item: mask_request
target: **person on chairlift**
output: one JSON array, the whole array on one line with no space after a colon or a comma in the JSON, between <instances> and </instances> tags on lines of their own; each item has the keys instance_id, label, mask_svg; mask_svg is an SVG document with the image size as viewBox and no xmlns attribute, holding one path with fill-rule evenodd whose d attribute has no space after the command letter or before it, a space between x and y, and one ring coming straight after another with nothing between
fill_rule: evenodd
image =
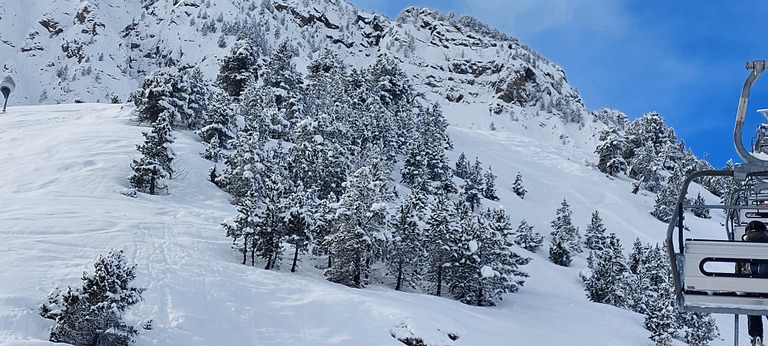
<instances>
[{"instance_id":1,"label":"person on chairlift","mask_svg":"<svg viewBox=\"0 0 768 346\"><path fill-rule=\"evenodd\" d=\"M748 242L764 242L768 243L768 230L763 222L755 220L750 222L745 228L745 233L742 237L742 240ZM751 315L747 317L748 332L751 339L751 345L756 346L762 346L763 334L762 316L757 316ZM737 272L743 274L750 274L758 276L768 276L768 263L750 262L752 263L741 263L737 264Z\"/></svg>"}]
</instances>

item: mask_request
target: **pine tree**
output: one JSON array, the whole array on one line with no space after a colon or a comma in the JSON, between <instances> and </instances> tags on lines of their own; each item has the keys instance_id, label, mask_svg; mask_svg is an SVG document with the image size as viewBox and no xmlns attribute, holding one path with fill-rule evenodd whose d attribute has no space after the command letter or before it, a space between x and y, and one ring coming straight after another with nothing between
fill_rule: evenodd
<instances>
[{"instance_id":1,"label":"pine tree","mask_svg":"<svg viewBox=\"0 0 768 346\"><path fill-rule=\"evenodd\" d=\"M483 177L481 163L477 157L475 163L470 169L468 176L460 187L461 193L460 197L465 201L470 208L471 212L475 211L477 207L481 206L481 201L483 181L482 175Z\"/></svg>"},{"instance_id":2,"label":"pine tree","mask_svg":"<svg viewBox=\"0 0 768 346\"><path fill-rule=\"evenodd\" d=\"M694 215L700 218L708 219L711 218L710 214L710 210L707 208L696 207L691 209ZM706 205L706 200L702 197L700 192L699 192L696 199L694 200L693 205L700 206Z\"/></svg>"},{"instance_id":3,"label":"pine tree","mask_svg":"<svg viewBox=\"0 0 768 346\"><path fill-rule=\"evenodd\" d=\"M618 237L615 233L610 233L603 249L598 251L592 251L587 259L588 267L591 271L590 275L581 275L589 299L594 302L603 303L622 308L626 308L628 303L627 290L629 283L629 271L620 241Z\"/></svg>"},{"instance_id":4,"label":"pine tree","mask_svg":"<svg viewBox=\"0 0 768 346\"><path fill-rule=\"evenodd\" d=\"M69 287L63 294L55 288L48 296L48 301L41 306L40 311L41 316L56 321L50 332L50 341L69 343L75 345L97 345L102 346L113 345L128 346L139 331L133 326L127 325L123 320L123 314L128 308L142 300L141 294L147 289L130 286L135 277L135 265L129 266L125 261L122 250L117 252L112 250L105 256L100 255L94 265L94 274L83 273L81 289Z\"/></svg>"},{"instance_id":5,"label":"pine tree","mask_svg":"<svg viewBox=\"0 0 768 346\"><path fill-rule=\"evenodd\" d=\"M260 209L258 221L255 228L254 249L257 255L266 261L265 269L271 269L276 268L281 260L282 250L282 242L285 237L284 213L286 208L282 203L286 193L283 179L278 167L270 167L270 171L264 179L264 184L262 192L262 205Z\"/></svg>"},{"instance_id":6,"label":"pine tree","mask_svg":"<svg viewBox=\"0 0 768 346\"><path fill-rule=\"evenodd\" d=\"M692 312L684 315L683 325L685 329L685 341L688 345L697 346L701 346L708 345L710 341L717 339L720 335L714 318L708 313Z\"/></svg>"},{"instance_id":7,"label":"pine tree","mask_svg":"<svg viewBox=\"0 0 768 346\"><path fill-rule=\"evenodd\" d=\"M522 181L522 177L520 173L518 172L515 179L513 186L513 192L522 199L528 191L523 187Z\"/></svg>"},{"instance_id":8,"label":"pine tree","mask_svg":"<svg viewBox=\"0 0 768 346\"><path fill-rule=\"evenodd\" d=\"M509 218L501 207L487 211L477 218L481 220L478 224L479 228L473 239L476 244L476 250L470 253L472 257L477 258L475 273L478 282L475 289L464 296L465 303L481 306L493 306L502 300L502 295L508 293L515 293L524 282L523 277L529 277L527 273L521 271L519 267L528 264L531 259L520 256L513 251L512 233ZM475 246L470 246L470 251Z\"/></svg>"},{"instance_id":9,"label":"pine tree","mask_svg":"<svg viewBox=\"0 0 768 346\"><path fill-rule=\"evenodd\" d=\"M173 86L176 84L177 74L167 70L158 70L145 77L140 89L134 92L133 97L134 103L136 107L136 112L139 122L145 122L154 123L162 113L167 113L168 121L172 122L176 114L175 109L176 101L170 99L174 98L174 94Z\"/></svg>"},{"instance_id":10,"label":"pine tree","mask_svg":"<svg viewBox=\"0 0 768 346\"><path fill-rule=\"evenodd\" d=\"M414 95L413 88L407 75L400 67L396 60L386 55L381 55L366 71L371 87L372 95L378 100L375 104L380 105L383 112L373 113L375 119L373 128L377 132L373 137L378 141L382 142L386 151L401 154L405 145L410 138L409 133L413 131L415 126L413 117Z\"/></svg>"},{"instance_id":11,"label":"pine tree","mask_svg":"<svg viewBox=\"0 0 768 346\"><path fill-rule=\"evenodd\" d=\"M655 288L660 287L662 283L669 282L670 269L669 269L667 256L665 250L657 244L653 247L648 244L643 245L638 238L633 244L633 248L629 256L629 270L633 277L631 285L627 295L629 299L628 308L633 311L644 314L648 314L649 307L657 297L658 293ZM647 290L648 286L655 289Z\"/></svg>"},{"instance_id":12,"label":"pine tree","mask_svg":"<svg viewBox=\"0 0 768 346\"><path fill-rule=\"evenodd\" d=\"M554 263L561 266L568 267L571 265L572 259L572 253L568 244L568 240L567 235L563 232L556 232L552 237L549 248L549 259Z\"/></svg>"},{"instance_id":13,"label":"pine tree","mask_svg":"<svg viewBox=\"0 0 768 346\"><path fill-rule=\"evenodd\" d=\"M330 250L335 259L330 268L326 269L325 276L331 281L353 287L361 288L367 285L371 272L371 266L374 260L381 255L381 243L387 230L386 218L387 212L385 203L391 199L391 189L387 177L383 176L380 168L367 166L359 169L345 184L345 193L341 196L336 213L335 227L339 231L329 236Z\"/></svg>"},{"instance_id":14,"label":"pine tree","mask_svg":"<svg viewBox=\"0 0 768 346\"><path fill-rule=\"evenodd\" d=\"M658 287L658 295L656 299L650 300L649 313L645 316L644 325L647 330L651 332L650 339L660 346L667 346L672 345L671 341L676 333L676 326L675 319L676 313L674 305L673 289L669 283L665 282Z\"/></svg>"},{"instance_id":15,"label":"pine tree","mask_svg":"<svg viewBox=\"0 0 768 346\"><path fill-rule=\"evenodd\" d=\"M391 223L392 235L385 260L388 268L388 272L396 278L395 290L401 290L404 284L415 289L420 284L423 271L426 265L427 252L422 223L421 221L424 217L424 207L422 199L426 197L421 195L419 190L413 190L400 205L397 213Z\"/></svg>"},{"instance_id":16,"label":"pine tree","mask_svg":"<svg viewBox=\"0 0 768 346\"><path fill-rule=\"evenodd\" d=\"M465 155L463 151L459 156L455 164L454 175L459 178L464 179L468 179L471 169L471 165Z\"/></svg>"},{"instance_id":17,"label":"pine tree","mask_svg":"<svg viewBox=\"0 0 768 346\"><path fill-rule=\"evenodd\" d=\"M435 199L430 208L431 212L427 221L428 269L426 277L427 289L433 292L434 296L443 296L443 286L450 281L448 270L457 251L458 244L455 242L459 238L460 228L458 224L458 218L454 210L451 206L448 197L444 194L439 194Z\"/></svg>"},{"instance_id":18,"label":"pine tree","mask_svg":"<svg viewBox=\"0 0 768 346\"><path fill-rule=\"evenodd\" d=\"M651 214L659 220L663 222L669 222L674 214L674 209L677 202L678 196L680 177L675 172L667 178L667 183L663 185L657 194L654 203L654 208Z\"/></svg>"},{"instance_id":19,"label":"pine tree","mask_svg":"<svg viewBox=\"0 0 768 346\"><path fill-rule=\"evenodd\" d=\"M249 39L243 39L235 42L227 55L222 58L219 68L219 72L217 76L216 84L229 95L234 98L239 97L249 82L257 80L258 76L258 55L252 43Z\"/></svg>"},{"instance_id":20,"label":"pine tree","mask_svg":"<svg viewBox=\"0 0 768 346\"><path fill-rule=\"evenodd\" d=\"M211 95L210 87L199 68L195 67L191 68L188 67L181 71L179 84L175 94L179 96L181 103L179 104L180 108L179 115L180 124L184 125L189 129L197 130L206 122Z\"/></svg>"},{"instance_id":21,"label":"pine tree","mask_svg":"<svg viewBox=\"0 0 768 346\"><path fill-rule=\"evenodd\" d=\"M205 118L210 96L209 87L201 72L198 68L185 67L180 70L158 70L146 77L142 83L142 87L134 93L133 97L137 115L139 121L154 123L162 113L166 114L167 120L171 126L179 124L183 125L190 129L194 129L200 126Z\"/></svg>"},{"instance_id":22,"label":"pine tree","mask_svg":"<svg viewBox=\"0 0 768 346\"><path fill-rule=\"evenodd\" d=\"M450 149L452 145L445 131L447 125L438 105L436 104L431 107L420 107L411 127L418 128L405 140L403 154L405 158L401 171L402 181L412 187L433 193L440 189L450 192L456 191L451 180L452 171L447 162L446 150Z\"/></svg>"},{"instance_id":23,"label":"pine tree","mask_svg":"<svg viewBox=\"0 0 768 346\"><path fill-rule=\"evenodd\" d=\"M263 112L268 112L265 118L270 122L270 138L293 141L292 135L298 123L304 119L305 106L302 74L298 72L295 64L292 60L296 55L295 48L287 40L281 42L268 61L262 74L264 92L266 97L259 109Z\"/></svg>"},{"instance_id":24,"label":"pine tree","mask_svg":"<svg viewBox=\"0 0 768 346\"><path fill-rule=\"evenodd\" d=\"M451 179L451 170L449 166L446 151L454 148L447 132L448 123L443 114L438 103L434 103L429 107L420 107L415 120L415 128L419 129L421 141L423 143L427 174L428 180L439 184L441 189L450 192L455 192L456 190Z\"/></svg>"},{"instance_id":25,"label":"pine tree","mask_svg":"<svg viewBox=\"0 0 768 346\"><path fill-rule=\"evenodd\" d=\"M424 156L425 147L421 143L415 141L407 144L405 160L400 171L401 177L401 183L406 184L412 188L427 191L427 183L428 179L427 174L426 160Z\"/></svg>"},{"instance_id":26,"label":"pine tree","mask_svg":"<svg viewBox=\"0 0 768 346\"><path fill-rule=\"evenodd\" d=\"M622 156L622 153L627 145L623 137L618 134L616 130L604 129L606 130L601 131L599 137L599 142L595 150L599 157L599 161L597 166L600 171L611 176L615 176L626 171L627 169L627 163Z\"/></svg>"},{"instance_id":27,"label":"pine tree","mask_svg":"<svg viewBox=\"0 0 768 346\"><path fill-rule=\"evenodd\" d=\"M233 249L243 254L242 264L246 264L248 255L250 252L251 262L251 266L255 266L255 234L257 226L260 223L258 211L259 206L254 192L250 191L236 201L236 206L237 214L234 219L224 221L221 225L225 230L227 236L233 239Z\"/></svg>"},{"instance_id":28,"label":"pine tree","mask_svg":"<svg viewBox=\"0 0 768 346\"><path fill-rule=\"evenodd\" d=\"M288 196L287 201L287 209L284 213L283 218L285 221L285 230L286 242L294 247L294 254L291 268L291 272L296 272L298 259L300 253L306 252L312 240L311 234L311 230L314 224L314 217L315 207L311 202L311 196L306 192L301 184Z\"/></svg>"},{"instance_id":29,"label":"pine tree","mask_svg":"<svg viewBox=\"0 0 768 346\"><path fill-rule=\"evenodd\" d=\"M602 250L606 240L606 234L605 236L606 229L601 219L597 210L594 211L592 215L591 223L587 227L585 231L585 244L588 250L593 250L598 251Z\"/></svg>"},{"instance_id":30,"label":"pine tree","mask_svg":"<svg viewBox=\"0 0 768 346\"><path fill-rule=\"evenodd\" d=\"M157 190L167 187L161 183L161 179L171 179L174 172L172 165L173 161L175 155L170 146L173 141L170 125L166 117L166 113L162 113L153 124L151 133L143 132L142 134L145 139L144 144L136 146L138 151L143 155L140 159L134 159L131 165L133 173L128 179L132 187L143 192L148 192L152 195L156 194Z\"/></svg>"},{"instance_id":31,"label":"pine tree","mask_svg":"<svg viewBox=\"0 0 768 346\"><path fill-rule=\"evenodd\" d=\"M207 117L203 123L201 129L196 132L201 138L205 144L205 150L201 155L205 158L214 162L218 162L222 157L222 151L230 149L228 143L236 137L235 127L236 111L235 105L231 102L229 97L223 92L215 92L208 113Z\"/></svg>"},{"instance_id":32,"label":"pine tree","mask_svg":"<svg viewBox=\"0 0 768 346\"><path fill-rule=\"evenodd\" d=\"M518 245L529 251L536 253L542 246L544 237L539 233L533 231L533 226L527 224L526 220L522 220L518 226L515 233L514 242Z\"/></svg>"},{"instance_id":33,"label":"pine tree","mask_svg":"<svg viewBox=\"0 0 768 346\"><path fill-rule=\"evenodd\" d=\"M225 159L225 165L223 173L216 180L218 186L220 186L231 195L233 199L232 203L237 204L239 199L243 198L249 193L254 193L259 194L262 185L261 178L264 169L263 160L264 141L258 134L253 131L251 132L240 132L235 140L231 141L230 146L234 149Z\"/></svg>"},{"instance_id":34,"label":"pine tree","mask_svg":"<svg viewBox=\"0 0 768 346\"><path fill-rule=\"evenodd\" d=\"M497 176L493 174L490 165L488 170L483 176L485 184L482 192L484 198L495 201L499 200L499 198L496 194L495 180Z\"/></svg>"},{"instance_id":35,"label":"pine tree","mask_svg":"<svg viewBox=\"0 0 768 346\"><path fill-rule=\"evenodd\" d=\"M455 250L451 255L450 261L444 272L446 274L445 278L452 298L467 304L475 305L483 301L482 295L483 291L480 281L481 276L480 267L481 269L479 251L481 234L484 227L481 223L479 215L471 214L462 214L459 220L459 232L454 234L451 243L455 245Z\"/></svg>"},{"instance_id":36,"label":"pine tree","mask_svg":"<svg viewBox=\"0 0 768 346\"><path fill-rule=\"evenodd\" d=\"M571 220L572 212L565 198L556 212L556 219L551 222L551 226L554 231L550 233L554 237L557 233L561 234L559 236L564 242L563 244L568 247L568 253L578 253L582 252L581 243L581 237L578 228L573 225Z\"/></svg>"}]
</instances>

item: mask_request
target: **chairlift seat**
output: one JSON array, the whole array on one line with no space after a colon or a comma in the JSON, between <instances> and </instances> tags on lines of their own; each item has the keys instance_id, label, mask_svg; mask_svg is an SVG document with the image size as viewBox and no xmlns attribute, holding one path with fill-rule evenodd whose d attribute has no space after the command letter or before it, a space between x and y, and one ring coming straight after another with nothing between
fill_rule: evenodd
<instances>
[{"instance_id":1,"label":"chairlift seat","mask_svg":"<svg viewBox=\"0 0 768 346\"><path fill-rule=\"evenodd\" d=\"M736 263L742 263L753 268L764 267L768 265L768 243L714 240L686 239L685 244L683 279L684 306L687 311L697 311L715 313L726 313L768 315L768 275L761 273L736 273Z\"/></svg>"}]
</instances>

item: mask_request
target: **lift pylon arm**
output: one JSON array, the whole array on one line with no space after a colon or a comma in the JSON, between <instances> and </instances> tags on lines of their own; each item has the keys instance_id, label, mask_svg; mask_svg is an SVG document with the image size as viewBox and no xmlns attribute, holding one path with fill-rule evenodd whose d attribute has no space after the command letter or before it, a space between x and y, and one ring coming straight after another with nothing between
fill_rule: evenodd
<instances>
[{"instance_id":1,"label":"lift pylon arm","mask_svg":"<svg viewBox=\"0 0 768 346\"><path fill-rule=\"evenodd\" d=\"M759 164L762 166L768 166L764 161L756 157L748 151L744 146L742 140L744 124L750 93L752 87L756 81L766 69L766 60L757 60L755 61L746 63L746 69L751 70L751 73L745 81L741 94L737 111L736 122L734 130L734 143L737 153L744 162L748 164Z\"/></svg>"}]
</instances>

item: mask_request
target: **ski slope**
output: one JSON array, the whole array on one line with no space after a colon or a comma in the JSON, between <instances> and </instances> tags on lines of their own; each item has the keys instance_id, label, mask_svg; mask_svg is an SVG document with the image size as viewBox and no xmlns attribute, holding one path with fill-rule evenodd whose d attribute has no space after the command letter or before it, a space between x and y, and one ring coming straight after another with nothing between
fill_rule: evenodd
<instances>
[{"instance_id":1,"label":"ski slope","mask_svg":"<svg viewBox=\"0 0 768 346\"><path fill-rule=\"evenodd\" d=\"M204 147L192 132L176 132L177 177L169 183L170 195L129 197L123 194L128 188L129 165L146 128L134 123L131 106L100 104L64 104L60 105L8 107L8 113L0 115L0 185L0 345L45 345L52 321L41 318L37 309L53 287L79 286L83 271L91 272L95 258L111 249L123 249L128 262L138 264L135 285L147 288L142 301L127 312L128 324L141 325L152 319L152 330L142 330L135 345L403 345L393 337L416 336L433 345L653 345L643 327L643 316L587 300L578 272L586 267L585 254L579 255L570 269L553 265L546 259L551 221L564 197L572 207L574 224L584 231L593 211L598 209L609 232L618 233L627 251L636 237L645 242L663 242L666 225L649 216L654 196L630 194L630 181L621 178L609 179L587 164L595 155L569 146L545 145L521 131L491 131L468 127L446 112L452 125L449 130L455 149L450 153L452 162L463 151L471 161L478 156L485 168L490 165L497 176L497 192L515 227L523 218L547 239L539 253L518 252L534 259L521 269L531 275L518 293L507 295L497 307L472 307L451 300L422 294L396 291L383 284L373 284L364 289L353 289L326 281L314 262L324 260L305 257L297 274L285 269L276 272L243 265L219 223L236 214L225 193L207 181L211 163L197 155ZM717 213L712 221L693 221L693 227L706 236L720 235ZM722 338L715 345L732 345L732 316L719 317ZM528 194L521 200L510 191L516 172L521 172ZM746 340L746 322L741 323L742 340Z\"/></svg>"}]
</instances>

